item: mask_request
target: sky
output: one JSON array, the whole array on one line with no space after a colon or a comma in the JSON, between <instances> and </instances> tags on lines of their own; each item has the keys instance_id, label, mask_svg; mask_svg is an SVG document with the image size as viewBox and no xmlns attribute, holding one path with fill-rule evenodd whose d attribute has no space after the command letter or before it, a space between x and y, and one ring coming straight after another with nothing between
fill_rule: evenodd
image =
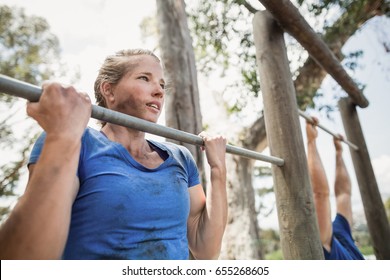
<instances>
[{"instance_id":1,"label":"sky","mask_svg":"<svg viewBox=\"0 0 390 280\"><path fill-rule=\"evenodd\" d=\"M139 26L144 17L153 16L156 10L155 0L132 1L114 0L107 1L81 0L54 1L50 0L0 0L0 4L5 4L13 6L24 7L27 14L45 17L51 27L51 31L58 37L62 48L62 59L69 67L70 71L79 70L82 78L74 86L87 92L93 97L93 85L98 69L106 56L120 49L133 48L144 48L153 49L157 46L155 41L142 38ZM358 113L365 137L374 170L382 197L390 197L390 131L387 123L390 119L390 52L385 52L384 48L379 43L379 36L390 39L390 22L382 19L363 26L363 30L346 44L345 49L350 50L364 48L363 68L357 70L355 74L367 86L364 92L370 103L369 107L362 109L358 108ZM228 131L235 124L220 121L226 119L224 113L218 105L220 100L213 94L222 88L224 81L209 80L198 75L203 117L204 121L210 124L212 132L223 133ZM331 136L320 130L318 142L321 157L331 186L334 180L334 150ZM352 179L354 206L355 213L362 215L363 208L347 145L344 147L345 160ZM327 119L325 115L317 112L309 112L320 119L321 124L335 132L344 134L341 120L338 112L332 114L332 120ZM262 227L272 227L277 228L276 211L268 219L261 218ZM324 80L324 88L331 92L333 84L331 77ZM378 34L373 31L379 26L389 26L387 33ZM263 200L270 207L274 206L275 197L267 196ZM209 110L211 103L215 110ZM303 119L301 125L304 130ZM63 82L67 82L65 76Z\"/></svg>"}]
</instances>

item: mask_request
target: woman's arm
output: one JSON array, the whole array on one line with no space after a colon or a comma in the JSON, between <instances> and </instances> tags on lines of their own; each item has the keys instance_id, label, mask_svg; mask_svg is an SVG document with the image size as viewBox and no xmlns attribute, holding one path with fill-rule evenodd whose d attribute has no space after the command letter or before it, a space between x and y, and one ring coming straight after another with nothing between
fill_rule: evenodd
<instances>
[{"instance_id":1,"label":"woman's arm","mask_svg":"<svg viewBox=\"0 0 390 280\"><path fill-rule=\"evenodd\" d=\"M197 259L217 259L220 253L222 239L227 221L227 209L226 176L226 165L225 161L226 141L223 137L212 137L204 136L206 156L210 167L210 185L207 189L207 197L204 193L201 185L190 188L190 197L191 205L190 216L188 222L188 227L189 245L193 256Z\"/></svg>"},{"instance_id":2,"label":"woman's arm","mask_svg":"<svg viewBox=\"0 0 390 280\"><path fill-rule=\"evenodd\" d=\"M330 191L324 168L316 145L316 140L318 133L314 124L308 123L306 124L307 140L307 153L308 169L313 192L315 206L319 228L321 241L324 248L330 252L331 245L332 231L330 196ZM319 121L317 119L313 118L316 123Z\"/></svg>"},{"instance_id":3,"label":"woman's arm","mask_svg":"<svg viewBox=\"0 0 390 280\"><path fill-rule=\"evenodd\" d=\"M46 132L46 139L39 159L36 164L29 166L30 175L25 193L20 199L8 218L0 229L0 259L57 259L61 257L67 238L70 221L72 203L78 191L79 183L76 176L81 145L81 138L91 113L91 102L85 95L77 92L71 87L65 88L57 84L46 84L42 95L38 103L28 103L27 108L27 113L36 120Z\"/></svg>"}]
</instances>

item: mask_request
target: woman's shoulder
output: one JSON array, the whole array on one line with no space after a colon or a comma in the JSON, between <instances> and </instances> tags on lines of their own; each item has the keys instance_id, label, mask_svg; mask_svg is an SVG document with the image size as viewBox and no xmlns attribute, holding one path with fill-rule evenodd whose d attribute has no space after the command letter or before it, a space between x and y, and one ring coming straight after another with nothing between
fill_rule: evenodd
<instances>
[{"instance_id":1,"label":"woman's shoulder","mask_svg":"<svg viewBox=\"0 0 390 280\"><path fill-rule=\"evenodd\" d=\"M101 131L89 126L85 129L83 136L84 141L86 139L94 138L95 139L102 139L106 138L104 134Z\"/></svg>"},{"instance_id":2,"label":"woman's shoulder","mask_svg":"<svg viewBox=\"0 0 390 280\"><path fill-rule=\"evenodd\" d=\"M92 135L96 136L101 133L100 132L100 131L92 127L88 126L87 126L85 130L83 135Z\"/></svg>"},{"instance_id":3,"label":"woman's shoulder","mask_svg":"<svg viewBox=\"0 0 390 280\"><path fill-rule=\"evenodd\" d=\"M166 142L162 141L148 140L150 142L154 145L158 147L163 150L168 151L172 151L170 152L177 153L190 154L190 151L184 146L180 145L170 142Z\"/></svg>"},{"instance_id":4,"label":"woman's shoulder","mask_svg":"<svg viewBox=\"0 0 390 280\"><path fill-rule=\"evenodd\" d=\"M174 157L177 160L181 162L191 162L195 161L191 153L188 148L182 145L177 144L170 142L157 141L151 140L147 140L149 141L154 145L161 149L161 150L165 151L170 155Z\"/></svg>"}]
</instances>

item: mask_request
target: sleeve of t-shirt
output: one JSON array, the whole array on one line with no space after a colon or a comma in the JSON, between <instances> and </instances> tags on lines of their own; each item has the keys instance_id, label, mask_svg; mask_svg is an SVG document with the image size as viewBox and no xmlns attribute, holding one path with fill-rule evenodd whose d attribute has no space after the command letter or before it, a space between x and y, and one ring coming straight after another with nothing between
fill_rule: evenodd
<instances>
[{"instance_id":1,"label":"sleeve of t-shirt","mask_svg":"<svg viewBox=\"0 0 390 280\"><path fill-rule=\"evenodd\" d=\"M187 148L183 147L182 146L182 150L186 152L184 152L186 160L188 171L188 186L191 187L195 186L199 184L200 184L199 172L196 164L194 159L192 155Z\"/></svg>"},{"instance_id":2,"label":"sleeve of t-shirt","mask_svg":"<svg viewBox=\"0 0 390 280\"><path fill-rule=\"evenodd\" d=\"M43 131L36 141L31 152L30 157L28 162L28 166L30 164L35 164L38 160L40 155L45 141L46 135L45 131L44 133Z\"/></svg>"}]
</instances>

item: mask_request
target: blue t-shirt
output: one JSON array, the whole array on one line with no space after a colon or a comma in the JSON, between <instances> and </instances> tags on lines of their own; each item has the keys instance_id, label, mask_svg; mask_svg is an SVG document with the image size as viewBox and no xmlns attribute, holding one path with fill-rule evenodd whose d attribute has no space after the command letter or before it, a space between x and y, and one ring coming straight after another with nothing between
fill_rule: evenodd
<instances>
[{"instance_id":1,"label":"blue t-shirt","mask_svg":"<svg viewBox=\"0 0 390 280\"><path fill-rule=\"evenodd\" d=\"M324 255L326 260L364 260L363 256L357 247L352 237L351 230L348 222L345 217L340 214L337 214L335 219L333 223L333 232L331 244L331 251L329 252L324 249Z\"/></svg>"},{"instance_id":2,"label":"blue t-shirt","mask_svg":"<svg viewBox=\"0 0 390 280\"><path fill-rule=\"evenodd\" d=\"M79 166L77 175L80 182L80 188L73 205L69 234L63 256L64 259L188 259L187 221L190 208L188 188L199 184L199 174L195 163L189 151L184 147L169 143L160 143L148 140L149 144L161 155L165 155L165 161L158 167L153 169L147 168L135 161L130 154L121 144L111 141L102 133L91 128L87 128L82 138L82 143ZM43 133L34 146L29 162L33 164L37 161L43 145L45 134Z\"/></svg>"}]
</instances>

